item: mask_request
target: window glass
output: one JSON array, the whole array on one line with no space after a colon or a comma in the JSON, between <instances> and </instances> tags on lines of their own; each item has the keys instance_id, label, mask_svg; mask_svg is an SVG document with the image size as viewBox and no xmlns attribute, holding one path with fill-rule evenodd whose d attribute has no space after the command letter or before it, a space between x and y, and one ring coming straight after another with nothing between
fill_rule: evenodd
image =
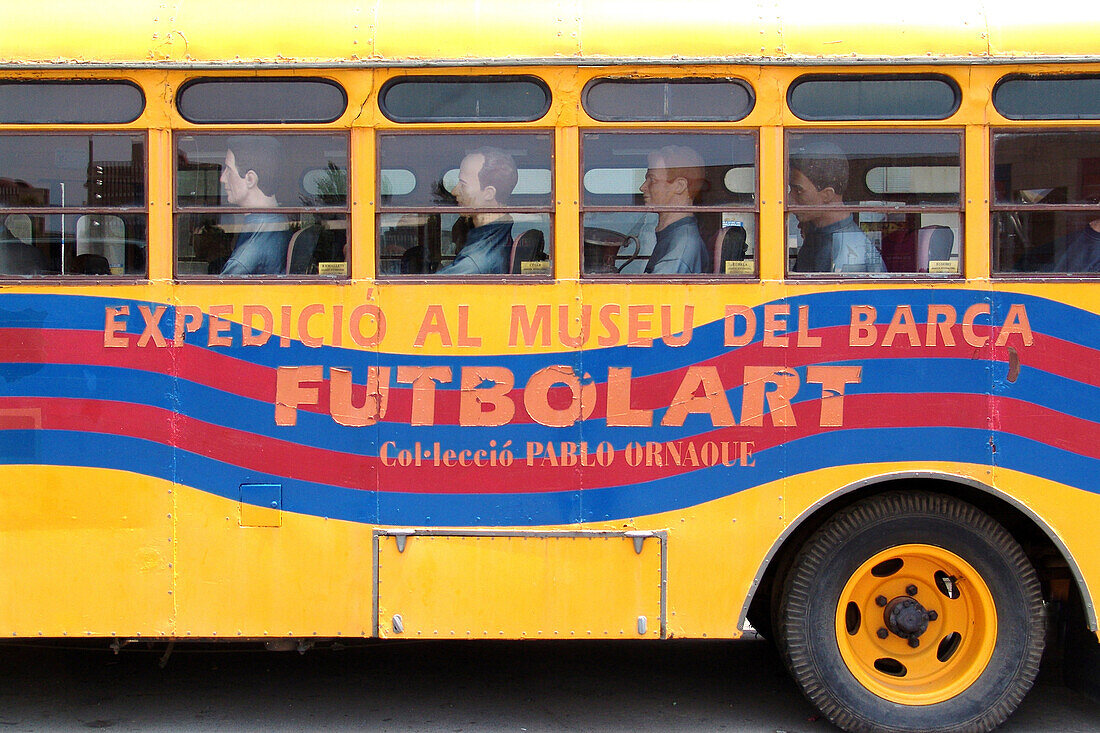
<instances>
[{"instance_id":1,"label":"window glass","mask_svg":"<svg viewBox=\"0 0 1100 733\"><path fill-rule=\"evenodd\" d=\"M751 277L756 271L756 137L753 133L591 132L583 134L583 270L585 275L694 276L734 275Z\"/></svg>"},{"instance_id":2,"label":"window glass","mask_svg":"<svg viewBox=\"0 0 1100 733\"><path fill-rule=\"evenodd\" d=\"M143 275L146 271L147 216L146 212L145 137L140 135L118 133L72 134L0 134L0 275Z\"/></svg>"},{"instance_id":3,"label":"window glass","mask_svg":"<svg viewBox=\"0 0 1100 733\"><path fill-rule=\"evenodd\" d=\"M383 133L379 135L380 185L378 272L384 276L439 274L451 276L502 275L551 276L552 246L551 214L553 205L551 137L549 133L403 134Z\"/></svg>"},{"instance_id":4,"label":"window glass","mask_svg":"<svg viewBox=\"0 0 1100 733\"><path fill-rule=\"evenodd\" d=\"M942 194L957 193L960 189L960 169L954 166L930 166L893 165L874 168L866 173L866 186L872 193L887 194Z\"/></svg>"},{"instance_id":5,"label":"window glass","mask_svg":"<svg viewBox=\"0 0 1100 733\"><path fill-rule=\"evenodd\" d=\"M993 206L992 235L994 271L998 273L1100 273L1100 130L998 131L993 137Z\"/></svg>"},{"instance_id":6,"label":"window glass","mask_svg":"<svg viewBox=\"0 0 1100 733\"><path fill-rule=\"evenodd\" d=\"M543 117L550 108L550 90L540 79L525 76L479 77L461 77L457 76L435 77L424 76L393 79L383 86L380 96L380 109L389 119L399 122L484 122L533 121Z\"/></svg>"},{"instance_id":7,"label":"window glass","mask_svg":"<svg viewBox=\"0 0 1100 733\"><path fill-rule=\"evenodd\" d=\"M1004 79L994 88L993 97L994 106L1001 114L1010 119L1100 119L1100 76L1050 76L1038 77L1012 76Z\"/></svg>"},{"instance_id":8,"label":"window glass","mask_svg":"<svg viewBox=\"0 0 1100 733\"><path fill-rule=\"evenodd\" d=\"M14 81L0 83L0 123L9 124L106 124L131 122L141 116L145 103L141 89L130 82L118 81Z\"/></svg>"},{"instance_id":9,"label":"window glass","mask_svg":"<svg viewBox=\"0 0 1100 733\"><path fill-rule=\"evenodd\" d=\"M587 113L595 119L606 121L732 121L742 119L752 110L754 101L751 88L743 82L725 79L596 79L588 84L583 93L583 105Z\"/></svg>"},{"instance_id":10,"label":"window glass","mask_svg":"<svg viewBox=\"0 0 1100 733\"><path fill-rule=\"evenodd\" d=\"M348 272L348 139L346 135L314 134L183 134L176 138L176 270L178 275L266 276L346 276Z\"/></svg>"},{"instance_id":11,"label":"window glass","mask_svg":"<svg viewBox=\"0 0 1100 733\"><path fill-rule=\"evenodd\" d=\"M961 97L957 85L947 77L935 75L885 76L851 76L809 75L798 78L792 85L788 93L788 105L794 114L805 120L842 120L945 119L957 110Z\"/></svg>"},{"instance_id":12,"label":"window glass","mask_svg":"<svg viewBox=\"0 0 1100 733\"><path fill-rule=\"evenodd\" d=\"M178 92L177 103L180 114L188 121L201 124L245 123L250 124L277 123L324 123L336 120L344 113L347 105L346 95L339 85L329 80L301 78L234 78L230 79L199 79L185 83Z\"/></svg>"},{"instance_id":13,"label":"window glass","mask_svg":"<svg viewBox=\"0 0 1100 733\"><path fill-rule=\"evenodd\" d=\"M843 274L918 273L959 275L961 232L961 139L958 133L899 132L895 133L788 133L787 208L788 272L799 275L818 273Z\"/></svg>"}]
</instances>

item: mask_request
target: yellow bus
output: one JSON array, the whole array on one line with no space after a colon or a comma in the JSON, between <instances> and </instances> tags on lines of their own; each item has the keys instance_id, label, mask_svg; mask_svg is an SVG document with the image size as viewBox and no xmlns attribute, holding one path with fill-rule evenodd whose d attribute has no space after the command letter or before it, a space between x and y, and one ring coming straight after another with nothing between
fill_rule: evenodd
<instances>
[{"instance_id":1,"label":"yellow bus","mask_svg":"<svg viewBox=\"0 0 1100 733\"><path fill-rule=\"evenodd\" d=\"M1100 424L1100 68L1098 11L934 3L903 16L869 3L587 3L419 2L244 3L55 0L6 6L0 56L0 635L18 639L247 640L300 649L328 639L734 639L753 628L772 639L808 698L845 730L989 730L1010 715L1035 679L1052 612L1066 608L1077 651L1095 649L1100 568Z\"/></svg>"}]
</instances>

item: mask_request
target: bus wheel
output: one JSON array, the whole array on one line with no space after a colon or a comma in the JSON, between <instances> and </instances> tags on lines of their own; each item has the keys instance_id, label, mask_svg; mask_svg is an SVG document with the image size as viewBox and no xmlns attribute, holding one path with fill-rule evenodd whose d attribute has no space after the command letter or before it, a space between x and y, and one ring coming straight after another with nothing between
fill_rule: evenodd
<instances>
[{"instance_id":1,"label":"bus wheel","mask_svg":"<svg viewBox=\"0 0 1100 733\"><path fill-rule=\"evenodd\" d=\"M864 500L840 512L807 541L787 573L776 619L777 641L789 669L811 702L839 727L853 731L988 731L1004 721L1024 697L1038 671L1044 640L1043 604L1036 574L1019 545L997 522L967 503L942 495L923 493L890 493Z\"/></svg>"}]
</instances>

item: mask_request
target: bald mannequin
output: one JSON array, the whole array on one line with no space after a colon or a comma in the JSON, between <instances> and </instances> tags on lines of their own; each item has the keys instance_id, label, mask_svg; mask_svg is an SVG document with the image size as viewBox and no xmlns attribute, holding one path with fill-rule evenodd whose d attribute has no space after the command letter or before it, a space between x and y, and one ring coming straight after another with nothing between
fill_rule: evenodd
<instances>
[{"instance_id":1,"label":"bald mannequin","mask_svg":"<svg viewBox=\"0 0 1100 733\"><path fill-rule=\"evenodd\" d=\"M465 156L459 166L459 180L452 191L459 206L469 209L499 208L505 206L518 181L518 172L512 156L499 148L482 147ZM512 240L511 236L512 220L508 214L497 212L475 212L469 215L475 227L467 233L465 244L451 264L438 270L436 274L455 275L503 274L509 271Z\"/></svg>"}]
</instances>

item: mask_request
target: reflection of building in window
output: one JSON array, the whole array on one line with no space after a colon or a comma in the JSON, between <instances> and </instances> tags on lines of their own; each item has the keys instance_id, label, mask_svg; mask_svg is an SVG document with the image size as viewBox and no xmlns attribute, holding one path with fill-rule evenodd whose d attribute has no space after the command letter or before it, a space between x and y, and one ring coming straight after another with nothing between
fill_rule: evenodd
<instances>
[{"instance_id":1,"label":"reflection of building in window","mask_svg":"<svg viewBox=\"0 0 1100 733\"><path fill-rule=\"evenodd\" d=\"M133 205L141 202L144 182L144 172L141 164L140 151L134 151L138 154L130 161L118 162L94 161L89 165L87 186L89 193L88 200L90 205L122 206Z\"/></svg>"},{"instance_id":2,"label":"reflection of building in window","mask_svg":"<svg viewBox=\"0 0 1100 733\"><path fill-rule=\"evenodd\" d=\"M141 231L128 232L125 221L118 215L100 214L86 215L77 218L75 235L76 249L75 271L84 274L120 274L126 271L128 238L140 243L145 240L144 226ZM143 200L144 174L140 147L136 146L129 161L91 161L88 166L87 181L88 203L95 206L131 206ZM140 269L144 269L144 256L135 252L133 257L136 270L139 256L142 262ZM89 157L94 153L89 141Z\"/></svg>"},{"instance_id":3,"label":"reflection of building in window","mask_svg":"<svg viewBox=\"0 0 1100 733\"><path fill-rule=\"evenodd\" d=\"M25 181L0 178L0 205L7 207L43 207L49 205L49 189L33 187Z\"/></svg>"},{"instance_id":4,"label":"reflection of building in window","mask_svg":"<svg viewBox=\"0 0 1100 733\"><path fill-rule=\"evenodd\" d=\"M137 275L145 273L147 226L145 184L145 137L131 134L98 133L89 135L63 135L33 134L0 136L0 188L0 204L7 209L0 234L0 273L11 275Z\"/></svg>"}]
</instances>

